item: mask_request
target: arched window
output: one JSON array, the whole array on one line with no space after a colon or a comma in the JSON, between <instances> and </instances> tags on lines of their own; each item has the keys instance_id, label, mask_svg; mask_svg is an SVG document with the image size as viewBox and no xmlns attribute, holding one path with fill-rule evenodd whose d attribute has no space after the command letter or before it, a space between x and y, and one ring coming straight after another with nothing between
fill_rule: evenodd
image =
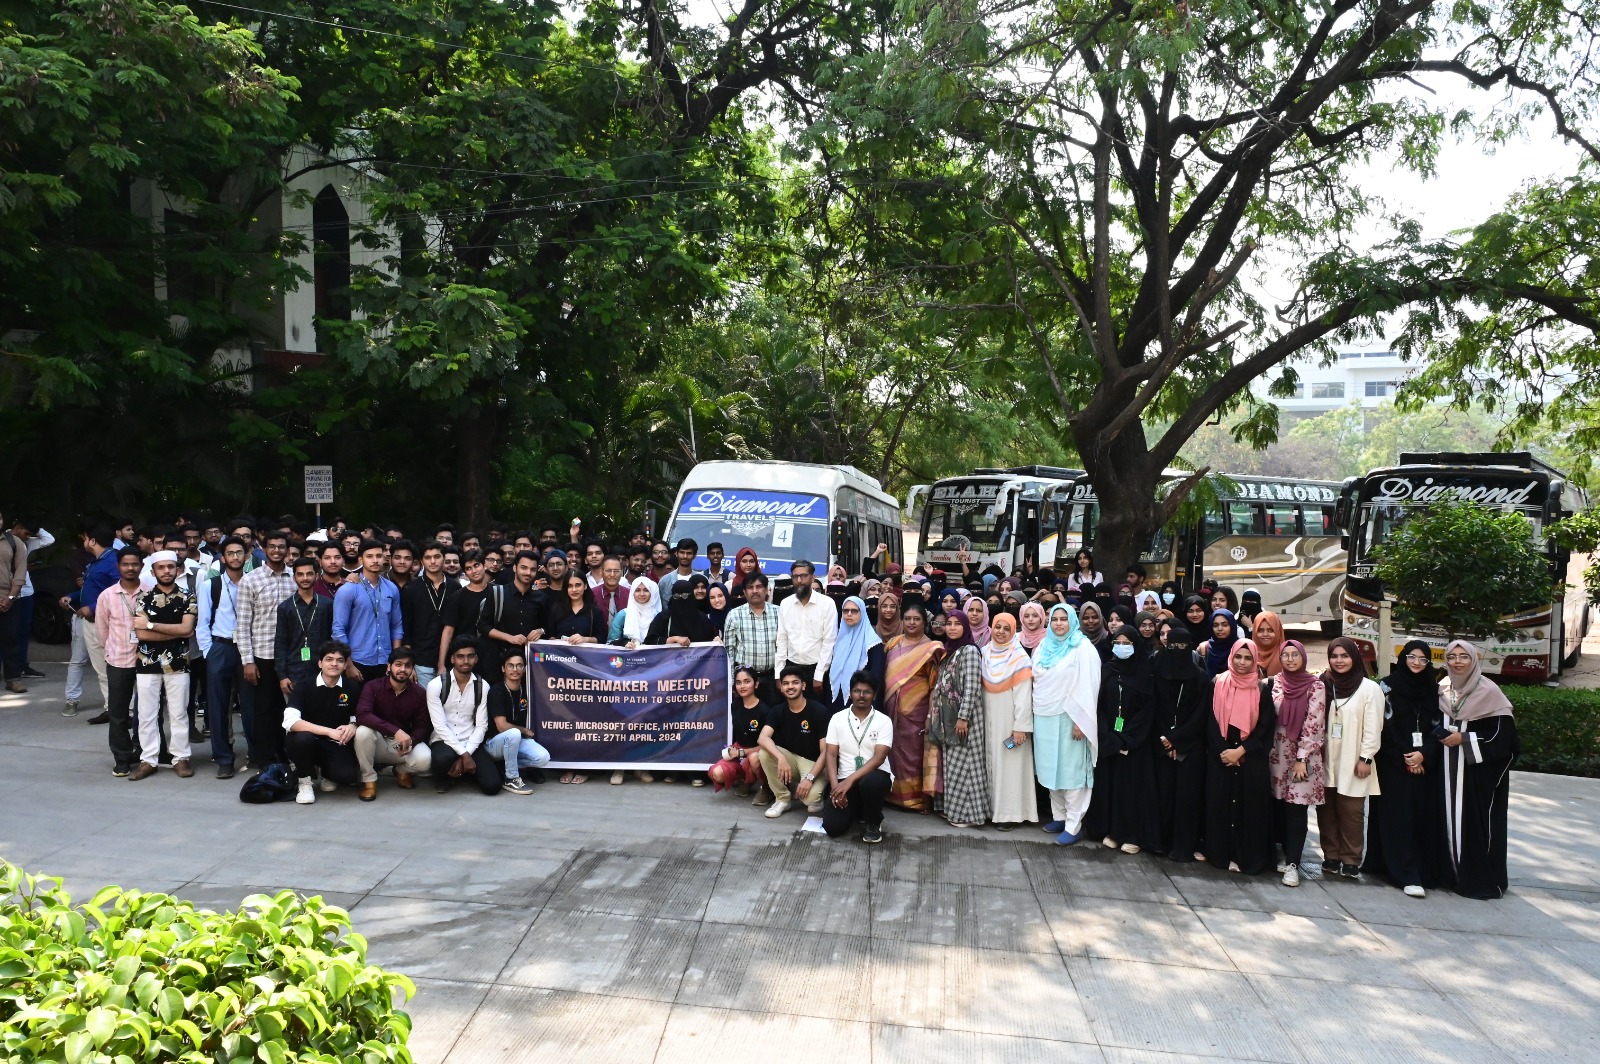
<instances>
[{"instance_id":1,"label":"arched window","mask_svg":"<svg viewBox=\"0 0 1600 1064\"><path fill-rule=\"evenodd\" d=\"M331 184L324 187L316 196L313 206L314 273L315 313L318 320L351 320L350 286L351 280L351 246L349 217L335 188ZM332 346L324 342L319 328L318 347L325 352Z\"/></svg>"}]
</instances>

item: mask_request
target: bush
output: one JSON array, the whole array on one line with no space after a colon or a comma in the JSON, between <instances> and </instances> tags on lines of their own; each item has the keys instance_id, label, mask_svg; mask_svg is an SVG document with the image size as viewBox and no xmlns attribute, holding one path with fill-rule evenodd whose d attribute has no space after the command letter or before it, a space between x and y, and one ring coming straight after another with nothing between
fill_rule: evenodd
<instances>
[{"instance_id":1,"label":"bush","mask_svg":"<svg viewBox=\"0 0 1600 1064\"><path fill-rule=\"evenodd\" d=\"M1600 777L1600 690L1528 687L1505 684L1502 689L1512 702L1522 751L1516 767L1523 770L1593 777Z\"/></svg>"},{"instance_id":2,"label":"bush","mask_svg":"<svg viewBox=\"0 0 1600 1064\"><path fill-rule=\"evenodd\" d=\"M318 1062L375 1064L412 1061L406 1045L412 1021L395 1006L396 992L408 998L415 990L410 980L366 963L366 940L350 930L349 914L316 898L301 899L291 891L247 897L237 913L214 914L167 895L105 887L90 902L74 906L58 879L30 876L0 861L0 1059L81 1062Z\"/></svg>"}]
</instances>

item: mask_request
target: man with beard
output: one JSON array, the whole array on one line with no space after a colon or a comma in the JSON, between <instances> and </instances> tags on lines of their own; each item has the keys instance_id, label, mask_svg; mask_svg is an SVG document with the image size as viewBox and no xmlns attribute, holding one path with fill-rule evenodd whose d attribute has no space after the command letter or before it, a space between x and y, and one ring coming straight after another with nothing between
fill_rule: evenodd
<instances>
[{"instance_id":1,"label":"man with beard","mask_svg":"<svg viewBox=\"0 0 1600 1064\"><path fill-rule=\"evenodd\" d=\"M138 726L141 764L130 773L129 780L140 780L155 774L161 746L162 696L165 692L168 743L174 774L182 778L192 777L187 709L189 689L187 642L195 630L198 609L194 595L176 583L181 564L175 551L163 550L152 555L152 573L157 584L139 598L132 629L138 643L135 669L138 698Z\"/></svg>"},{"instance_id":2,"label":"man with beard","mask_svg":"<svg viewBox=\"0 0 1600 1064\"><path fill-rule=\"evenodd\" d=\"M830 664L838 627L837 610L831 598L814 593L815 567L809 560L800 559L791 564L791 574L794 592L780 604L778 611L779 620L774 667L780 676L788 665L798 667L805 676L810 690L819 694L825 689L824 678Z\"/></svg>"}]
</instances>

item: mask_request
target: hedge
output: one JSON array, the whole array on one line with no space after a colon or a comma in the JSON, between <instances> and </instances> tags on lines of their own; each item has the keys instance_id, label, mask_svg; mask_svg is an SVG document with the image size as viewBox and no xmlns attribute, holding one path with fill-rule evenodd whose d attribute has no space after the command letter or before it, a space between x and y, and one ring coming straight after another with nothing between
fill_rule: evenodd
<instances>
[{"instance_id":1,"label":"hedge","mask_svg":"<svg viewBox=\"0 0 1600 1064\"><path fill-rule=\"evenodd\" d=\"M87 903L74 905L58 879L31 876L0 861L0 1059L131 1064L160 1061L286 1064L297 1062L409 1064L410 1017L395 1005L415 992L410 980L366 963L366 940L351 931L349 914L316 898L302 899L291 891L246 897L238 912L215 914L164 894L104 888Z\"/></svg>"},{"instance_id":2,"label":"hedge","mask_svg":"<svg viewBox=\"0 0 1600 1064\"><path fill-rule=\"evenodd\" d=\"M1521 770L1593 777L1600 777L1600 690L1516 686L1506 683L1502 689L1512 701L1522 753L1515 767Z\"/></svg>"}]
</instances>

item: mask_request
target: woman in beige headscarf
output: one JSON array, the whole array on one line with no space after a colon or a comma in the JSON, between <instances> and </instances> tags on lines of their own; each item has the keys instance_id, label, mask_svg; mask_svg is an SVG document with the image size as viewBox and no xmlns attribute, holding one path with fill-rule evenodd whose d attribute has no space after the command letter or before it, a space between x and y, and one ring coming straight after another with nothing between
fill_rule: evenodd
<instances>
[{"instance_id":1,"label":"woman in beige headscarf","mask_svg":"<svg viewBox=\"0 0 1600 1064\"><path fill-rule=\"evenodd\" d=\"M1453 872L1455 893L1468 897L1492 900L1503 896L1507 889L1507 810L1509 795L1509 774L1520 749L1511 703L1497 685L1482 675L1479 651L1463 639L1449 643L1445 651L1446 676L1439 684L1443 754L1441 775L1444 792L1444 848L1451 858L1447 876Z\"/></svg>"}]
</instances>

